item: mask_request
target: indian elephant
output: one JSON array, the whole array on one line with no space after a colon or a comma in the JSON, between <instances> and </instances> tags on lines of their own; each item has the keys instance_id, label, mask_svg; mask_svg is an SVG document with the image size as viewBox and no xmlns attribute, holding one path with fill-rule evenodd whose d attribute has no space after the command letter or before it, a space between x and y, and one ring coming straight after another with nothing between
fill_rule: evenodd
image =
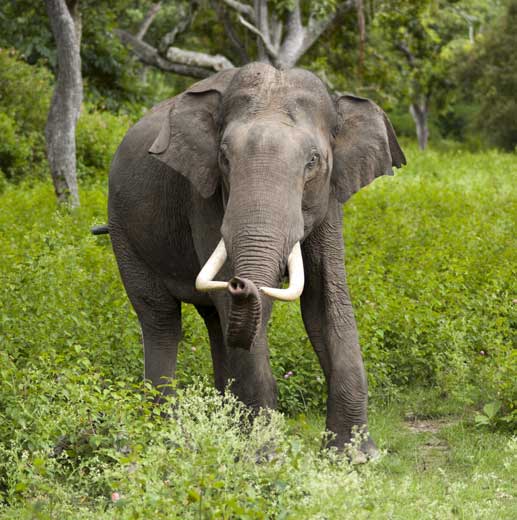
<instances>
[{"instance_id":1,"label":"indian elephant","mask_svg":"<svg viewBox=\"0 0 517 520\"><path fill-rule=\"evenodd\" d=\"M392 166L399 167L406 162L389 119L377 105L366 99L346 94L333 99L315 74L299 69L281 71L263 63L252 63L240 68L222 71L193 85L183 93L156 106L129 130L114 157L109 178L109 231L121 278L142 327L146 377L156 386L175 376L177 351L181 333L181 302L193 303L208 328L216 387L222 391L230 380L232 392L253 409L277 407L276 384L270 366L266 330L274 299L293 300L300 297L303 321L326 378L328 391L326 428L334 434L329 444L341 449L351 441L353 426L367 429L367 386L354 315L345 278L341 206L351 195L380 175L392 174ZM370 456L377 450L369 435L360 448ZM288 273L289 287L278 287Z\"/></svg>"}]
</instances>

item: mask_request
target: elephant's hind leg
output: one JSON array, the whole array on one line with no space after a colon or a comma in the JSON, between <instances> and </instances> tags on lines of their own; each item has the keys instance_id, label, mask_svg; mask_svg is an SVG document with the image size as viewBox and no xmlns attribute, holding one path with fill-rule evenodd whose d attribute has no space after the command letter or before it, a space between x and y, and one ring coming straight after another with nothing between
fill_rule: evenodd
<instances>
[{"instance_id":1,"label":"elephant's hind leg","mask_svg":"<svg viewBox=\"0 0 517 520\"><path fill-rule=\"evenodd\" d=\"M144 349L145 378L161 389L162 393L167 394L171 393L170 381L175 377L176 369L178 346L181 336L181 303L173 298L165 299L158 295L158 290L154 298L146 301L141 311L137 311L142 330Z\"/></svg>"},{"instance_id":2,"label":"elephant's hind leg","mask_svg":"<svg viewBox=\"0 0 517 520\"><path fill-rule=\"evenodd\" d=\"M154 386L161 387L162 394L169 394L172 388L168 384L175 375L177 358L178 346L181 336L181 302L172 296L161 279L139 256L124 240L113 234L112 241L122 280L131 303L137 314L142 330L144 349L145 378L151 381Z\"/></svg>"}]
</instances>

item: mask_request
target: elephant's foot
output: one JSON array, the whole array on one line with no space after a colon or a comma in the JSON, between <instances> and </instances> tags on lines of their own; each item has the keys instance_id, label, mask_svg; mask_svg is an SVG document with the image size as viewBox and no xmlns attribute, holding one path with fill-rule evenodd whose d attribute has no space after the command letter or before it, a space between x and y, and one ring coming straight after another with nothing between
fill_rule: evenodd
<instances>
[{"instance_id":1,"label":"elephant's foot","mask_svg":"<svg viewBox=\"0 0 517 520\"><path fill-rule=\"evenodd\" d=\"M373 440L368 435L367 439L362 441L359 447L354 446L354 444L349 444L349 451L347 454L352 465L368 463L366 462L374 461L380 458L380 453Z\"/></svg>"},{"instance_id":2,"label":"elephant's foot","mask_svg":"<svg viewBox=\"0 0 517 520\"><path fill-rule=\"evenodd\" d=\"M367 462L376 460L380 457L380 453L374 441L367 432L354 432L350 437L350 435L345 438L338 436L340 435L335 436L327 442L326 448L333 448L347 457L351 464L362 464Z\"/></svg>"}]
</instances>

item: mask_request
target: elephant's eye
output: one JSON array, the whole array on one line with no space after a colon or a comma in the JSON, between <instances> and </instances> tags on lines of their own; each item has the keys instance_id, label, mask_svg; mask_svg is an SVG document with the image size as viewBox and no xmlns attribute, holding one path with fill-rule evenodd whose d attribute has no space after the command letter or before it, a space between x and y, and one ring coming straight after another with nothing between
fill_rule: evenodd
<instances>
[{"instance_id":1,"label":"elephant's eye","mask_svg":"<svg viewBox=\"0 0 517 520\"><path fill-rule=\"evenodd\" d=\"M316 152L313 152L309 161L305 166L305 181L309 181L314 178L314 177L316 173L316 167L319 165L320 161L320 154Z\"/></svg>"},{"instance_id":2,"label":"elephant's eye","mask_svg":"<svg viewBox=\"0 0 517 520\"><path fill-rule=\"evenodd\" d=\"M317 153L313 153L310 160L307 164L307 167L308 169L312 169L318 164L320 157L321 156Z\"/></svg>"},{"instance_id":3,"label":"elephant's eye","mask_svg":"<svg viewBox=\"0 0 517 520\"><path fill-rule=\"evenodd\" d=\"M229 168L229 161L226 154L224 146L220 148L219 157L219 163L221 167L226 172Z\"/></svg>"}]
</instances>

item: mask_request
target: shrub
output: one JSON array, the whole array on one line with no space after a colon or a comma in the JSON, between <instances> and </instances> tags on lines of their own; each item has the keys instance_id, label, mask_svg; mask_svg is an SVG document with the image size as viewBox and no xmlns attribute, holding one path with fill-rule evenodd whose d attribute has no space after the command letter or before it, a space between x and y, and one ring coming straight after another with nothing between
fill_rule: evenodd
<instances>
[{"instance_id":1,"label":"shrub","mask_svg":"<svg viewBox=\"0 0 517 520\"><path fill-rule=\"evenodd\" d=\"M517 220L517 200L511 184L517 170L512 156L494 152L475 154L462 152L438 153L430 151L425 154L410 154L409 167L393 179L384 178L357 195L345 211L345 238L347 243L349 281L357 312L361 337L372 389L419 384L438 386L445 396L461 399L465 402L504 400L502 416L510 417L517 404L517 394L515 390L516 366L513 354L516 342L515 311L517 245L512 223Z\"/></svg>"},{"instance_id":2,"label":"shrub","mask_svg":"<svg viewBox=\"0 0 517 520\"><path fill-rule=\"evenodd\" d=\"M13 51L0 49L0 136L0 171L8 181L18 182L24 178L41 178L48 175L44 132L52 92L53 78L49 71L42 65L28 65ZM99 111L88 105L84 105L76 128L77 160L77 169L79 178L84 178L107 175L112 157L131 123L130 116L116 115L106 111Z\"/></svg>"},{"instance_id":3,"label":"shrub","mask_svg":"<svg viewBox=\"0 0 517 520\"><path fill-rule=\"evenodd\" d=\"M89 109L86 105L78 121L76 136L77 147L78 177L106 176L108 172L114 154L117 148L131 124L128 116L115 115L108 112L101 112Z\"/></svg>"},{"instance_id":4,"label":"shrub","mask_svg":"<svg viewBox=\"0 0 517 520\"><path fill-rule=\"evenodd\" d=\"M14 50L0 49L0 169L8 180L18 181L25 176L36 177L44 176L45 168L44 164L45 152L44 129L52 90L52 77L48 70L40 66L31 66L24 62Z\"/></svg>"},{"instance_id":5,"label":"shrub","mask_svg":"<svg viewBox=\"0 0 517 520\"><path fill-rule=\"evenodd\" d=\"M7 179L17 178L23 175L24 169L30 157L31 149L29 140L21 135L17 135L17 131L16 124L7 114L0 112L0 173L2 171Z\"/></svg>"},{"instance_id":6,"label":"shrub","mask_svg":"<svg viewBox=\"0 0 517 520\"><path fill-rule=\"evenodd\" d=\"M180 346L177 387L180 394L171 420L161 416L170 410L151 406L149 398L154 392L142 383L143 359L139 328L120 281L108 237L91 237L90 225L106 221L106 189L93 181L83 187L81 208L72 212L57 208L49 182L6 187L0 198L0 344L0 517L7 505L12 518L54 517L63 518L135 518L153 510L159 516L186 518L216 510L221 517L259 518L264 517L314 517L342 518L342 510L353 511L353 517L370 517L367 507L378 507L378 485L370 482L368 470L354 473L347 464L334 464L332 458L315 454L321 439L309 446L295 434L287 435L284 420L276 415L253 430L237 428L245 411L231 397L221 398L199 386L198 377L211 378L210 352L206 329L192 306L184 305L184 337ZM479 154L459 152L421 154L409 147L410 165L394 178L382 178L346 204L344 218L348 279L356 312L373 404L418 385L421 392L479 407L478 424L506 428L517 427L517 302L517 250L513 227L517 217L517 201L513 185L516 165L513 156L494 152ZM276 304L269 332L273 370L278 381L282 410L290 414L323 411L325 396L323 377L304 330L297 305ZM275 458L255 464L263 449L275 437Z\"/></svg>"}]
</instances>

